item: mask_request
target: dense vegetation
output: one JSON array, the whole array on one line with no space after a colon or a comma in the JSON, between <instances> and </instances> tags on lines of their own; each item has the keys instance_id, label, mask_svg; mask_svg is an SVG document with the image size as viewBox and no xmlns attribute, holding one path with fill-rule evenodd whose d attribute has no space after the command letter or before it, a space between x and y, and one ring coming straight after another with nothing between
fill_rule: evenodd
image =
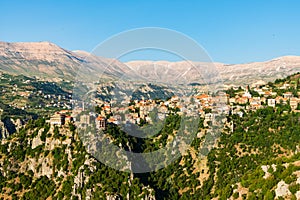
<instances>
[{"instance_id":1,"label":"dense vegetation","mask_svg":"<svg viewBox=\"0 0 300 200\"><path fill-rule=\"evenodd\" d=\"M0 146L0 197L9 196L13 199L45 199L49 196L53 199L73 199L90 197L94 199L104 199L108 196L123 199L143 199L155 196L156 199L211 199L215 197L221 199L233 198L254 199L275 199L277 185L281 180L288 185L291 199L296 198L296 194L300 189L300 185L297 181L300 170L299 158L300 130L299 122L300 118L300 113L291 111L290 105L277 104L276 107L265 107L256 111L243 111L243 117L233 114L227 115L227 121L218 141L218 146L210 151L201 147L203 143L213 137L204 126L202 118L199 123L199 130L203 135L195 137L188 151L165 168L153 172L132 174L115 170L99 162L87 152L85 147L78 137L77 129L72 123L61 127L50 127L42 117L37 120L29 120L26 126L17 133L4 140ZM175 114L170 114L158 134L151 138L143 139L134 137L127 134L118 126L109 124L104 133L117 145L126 150L131 150L135 152L149 152L154 151L166 145L169 140L173 138L180 127L181 116ZM268 83L275 90L284 83L297 84L297 80L294 76L283 80L277 80L274 84ZM239 92L231 89L227 93L233 97ZM262 166L268 166L268 175L262 170ZM248 192L242 194L238 191L241 187ZM292 90L291 86L281 92ZM32 147L35 140L36 146ZM230 124L234 125L232 130ZM254 95L254 91L249 91ZM143 128L147 128L146 124Z\"/></svg>"},{"instance_id":2,"label":"dense vegetation","mask_svg":"<svg viewBox=\"0 0 300 200\"><path fill-rule=\"evenodd\" d=\"M36 198L41 199L45 199L50 196L54 199L68 199L72 196L76 199L80 195L83 199L86 195L86 191L92 190L92 194L95 199L103 199L108 195L124 197L128 194L131 199L140 196L146 195L152 191L144 189L142 183L136 178L130 178L130 174L117 171L110 168L97 161L87 154L83 145L77 137L72 125L68 127L50 129L49 125L42 119L29 122L26 127L19 132L11 136L5 144L0 146L0 154L2 170L0 176L1 181L0 186L0 194L5 194L10 196L14 199L32 199ZM28 166L27 162L32 159L35 160L41 160L50 159L49 165L51 173L48 175L43 175L41 163L37 163L34 171L30 170L21 170L22 166ZM76 193L73 192L76 178L81 174L86 177L86 181L76 188ZM58 145L51 149L44 142L50 142L55 140L67 142L64 144ZM30 147L32 139L39 137L44 143L34 148ZM64 175L58 175L62 171ZM9 148L9 144L14 144ZM65 153L70 150L70 154ZM67 157L71 155L71 160ZM40 134L38 130L42 130ZM85 163L89 160L89 164Z\"/></svg>"},{"instance_id":3,"label":"dense vegetation","mask_svg":"<svg viewBox=\"0 0 300 200\"><path fill-rule=\"evenodd\" d=\"M296 125L300 116L300 113L294 113L282 114L281 109L277 107L276 111L272 108L259 109L257 112L252 112L242 118L241 118L236 115L230 117L234 122L235 126L234 131L232 134L225 133L221 136L218 149L211 151L208 157L212 166L212 170L217 170L217 180L214 184L215 190L215 194L221 197L228 198L232 193L233 189L230 185L240 182L243 175L254 170L261 165L280 156L286 156L293 155L300 140L300 127Z\"/></svg>"}]
</instances>

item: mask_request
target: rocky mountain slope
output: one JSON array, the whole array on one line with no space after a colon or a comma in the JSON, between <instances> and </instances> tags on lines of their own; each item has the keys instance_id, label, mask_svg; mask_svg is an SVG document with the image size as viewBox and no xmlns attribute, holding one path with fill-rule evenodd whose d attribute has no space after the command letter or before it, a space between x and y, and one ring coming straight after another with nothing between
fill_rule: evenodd
<instances>
[{"instance_id":1,"label":"rocky mountain slope","mask_svg":"<svg viewBox=\"0 0 300 200\"><path fill-rule=\"evenodd\" d=\"M0 42L0 69L5 72L16 74L21 74L29 76L36 76L42 78L55 80L58 79L62 79L73 80L78 75L94 75L100 77L103 73L105 71L107 75L113 76L123 72L121 68L123 64L115 60L97 57L85 52L72 52L64 49L52 43L46 42L10 43ZM105 70L107 65L112 65L111 70ZM79 70L81 73L78 74Z\"/></svg>"},{"instance_id":2,"label":"rocky mountain slope","mask_svg":"<svg viewBox=\"0 0 300 200\"><path fill-rule=\"evenodd\" d=\"M61 79L73 80L77 78L90 81L92 76L94 81L100 77L105 78L112 77L119 78L123 77L134 79L181 84L193 83L193 82L205 84L210 83L223 82L227 84L245 85L253 83L259 80L270 81L287 76L300 71L300 57L296 56L289 56L277 58L269 61L243 64L234 64L230 65L221 63L206 63L183 61L179 62L157 61L135 61L124 63L117 60L99 57L83 51L68 51L54 44L46 42L10 43L4 42L0 42L0 70L6 72L17 74L23 74L29 76L37 76L41 78L56 80Z\"/></svg>"},{"instance_id":3,"label":"rocky mountain slope","mask_svg":"<svg viewBox=\"0 0 300 200\"><path fill-rule=\"evenodd\" d=\"M182 61L178 62L158 61L154 62L150 61L133 61L126 63L126 64L134 69L139 74L149 79L160 80L166 79L171 82L174 79L180 82L186 82L193 83L191 82L205 83L222 81L225 84L245 85L254 83L260 80L264 80L265 82L272 81L278 78L282 78L300 71L300 56L286 56L267 61L242 64L234 64L230 65L221 63L206 63Z\"/></svg>"}]
</instances>

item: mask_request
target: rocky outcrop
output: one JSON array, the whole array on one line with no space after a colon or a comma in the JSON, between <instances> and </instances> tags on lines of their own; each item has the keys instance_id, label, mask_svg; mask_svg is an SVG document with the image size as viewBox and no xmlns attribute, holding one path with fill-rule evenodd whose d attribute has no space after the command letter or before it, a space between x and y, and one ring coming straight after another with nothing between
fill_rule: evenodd
<instances>
[{"instance_id":1,"label":"rocky outcrop","mask_svg":"<svg viewBox=\"0 0 300 200\"><path fill-rule=\"evenodd\" d=\"M15 126L17 132L19 132L19 131L25 124L23 120L18 118L19 119L13 120L12 118L12 121Z\"/></svg>"},{"instance_id":2,"label":"rocky outcrop","mask_svg":"<svg viewBox=\"0 0 300 200\"><path fill-rule=\"evenodd\" d=\"M20 119L16 119L16 120L8 118L6 118L2 120L4 121L0 121L0 139L5 138L6 138L10 135L14 133L20 131L18 130L24 126L24 122Z\"/></svg>"},{"instance_id":3,"label":"rocky outcrop","mask_svg":"<svg viewBox=\"0 0 300 200\"><path fill-rule=\"evenodd\" d=\"M275 173L276 169L276 165L274 164L270 165L272 166L266 165L262 165L261 167L265 174L263 177L265 179L269 178L272 174L269 172L267 171L271 168L269 167L272 167L272 169Z\"/></svg>"},{"instance_id":4,"label":"rocky outcrop","mask_svg":"<svg viewBox=\"0 0 300 200\"><path fill-rule=\"evenodd\" d=\"M27 163L28 163L26 171L31 170L34 172L36 178L37 177L46 176L50 179L53 172L52 167L52 159L48 157L42 157L37 160L34 158L32 158L28 159Z\"/></svg>"},{"instance_id":5,"label":"rocky outcrop","mask_svg":"<svg viewBox=\"0 0 300 200\"><path fill-rule=\"evenodd\" d=\"M121 198L117 195L107 195L106 198L106 200L121 200Z\"/></svg>"},{"instance_id":6,"label":"rocky outcrop","mask_svg":"<svg viewBox=\"0 0 300 200\"><path fill-rule=\"evenodd\" d=\"M40 129L37 136L32 139L32 144L31 148L34 149L38 146L43 144L43 141L41 139L41 134L44 130L45 129Z\"/></svg>"},{"instance_id":7,"label":"rocky outcrop","mask_svg":"<svg viewBox=\"0 0 300 200\"><path fill-rule=\"evenodd\" d=\"M291 193L288 188L289 186L290 185L286 184L283 180L281 181L277 184L277 188L275 190L276 198L281 197L286 197L290 195L291 195Z\"/></svg>"},{"instance_id":8,"label":"rocky outcrop","mask_svg":"<svg viewBox=\"0 0 300 200\"><path fill-rule=\"evenodd\" d=\"M295 195L297 199L298 200L300 199L300 191L297 191Z\"/></svg>"},{"instance_id":9,"label":"rocky outcrop","mask_svg":"<svg viewBox=\"0 0 300 200\"><path fill-rule=\"evenodd\" d=\"M84 184L88 184L87 183L89 180L89 176L85 174L85 167L86 165L91 173L95 172L96 168L92 163L97 161L95 159L91 158L88 156L86 156L85 159L84 165L80 166L79 171L78 169L78 173L74 178L74 182L72 195L75 196L79 196L77 197L81 198L79 194L77 194L77 190L83 188ZM90 199L92 195L91 195L91 191L86 193L86 199ZM90 195L88 195L89 193Z\"/></svg>"},{"instance_id":10,"label":"rocky outcrop","mask_svg":"<svg viewBox=\"0 0 300 200\"><path fill-rule=\"evenodd\" d=\"M10 135L8 130L6 128L3 122L1 120L0 122L0 139L6 138Z\"/></svg>"},{"instance_id":11,"label":"rocky outcrop","mask_svg":"<svg viewBox=\"0 0 300 200\"><path fill-rule=\"evenodd\" d=\"M10 135L16 132L17 131L16 128L15 124L14 124L13 120L12 120L9 118L5 118L3 121L5 127L9 133Z\"/></svg>"}]
</instances>

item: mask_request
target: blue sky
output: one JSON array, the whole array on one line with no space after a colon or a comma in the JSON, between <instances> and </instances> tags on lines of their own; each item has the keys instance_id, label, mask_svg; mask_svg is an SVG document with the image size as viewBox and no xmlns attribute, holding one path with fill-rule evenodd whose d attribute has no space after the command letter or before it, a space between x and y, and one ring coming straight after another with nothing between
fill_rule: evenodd
<instances>
[{"instance_id":1,"label":"blue sky","mask_svg":"<svg viewBox=\"0 0 300 200\"><path fill-rule=\"evenodd\" d=\"M36 1L28 0L24 1L2 0L0 4L0 40L9 42L28 41L49 41L69 50L79 50L91 51L95 46L109 37L120 32L135 28L146 27L161 27L175 30L183 33L194 39L203 46L214 61L229 63L240 63L269 60L275 57L286 55L300 55L300 0L205 0L192 0L188 1L180 0L163 0L99 1L58 1L52 0Z\"/></svg>"}]
</instances>

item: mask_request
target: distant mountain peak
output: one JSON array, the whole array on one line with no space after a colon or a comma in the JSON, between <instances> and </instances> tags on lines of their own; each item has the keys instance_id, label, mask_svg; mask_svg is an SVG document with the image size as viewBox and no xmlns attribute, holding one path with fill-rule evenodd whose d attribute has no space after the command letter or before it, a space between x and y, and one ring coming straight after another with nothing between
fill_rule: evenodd
<instances>
[{"instance_id":1,"label":"distant mountain peak","mask_svg":"<svg viewBox=\"0 0 300 200\"><path fill-rule=\"evenodd\" d=\"M4 42L0 42L0 70L12 74L23 74L29 76L36 76L43 79L54 80L64 79L73 80L81 72L85 75L89 73L95 76L103 76L105 71L107 71L106 76L113 76L117 73L123 73L119 65L123 65L122 63L114 62L110 59L98 57L83 51L77 51L73 52L62 48L55 44L47 41L43 41L41 42L18 42L14 43ZM105 69L108 65L111 65L111 71Z\"/></svg>"}]
</instances>

